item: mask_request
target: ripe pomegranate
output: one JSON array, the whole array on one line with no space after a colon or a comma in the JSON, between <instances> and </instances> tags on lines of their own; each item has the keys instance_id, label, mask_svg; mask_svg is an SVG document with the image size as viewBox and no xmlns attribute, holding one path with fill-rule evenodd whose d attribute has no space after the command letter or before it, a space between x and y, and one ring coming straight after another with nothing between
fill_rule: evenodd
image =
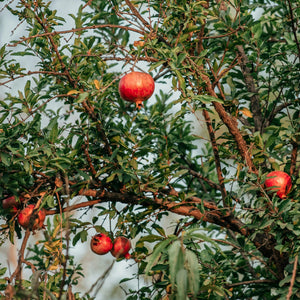
<instances>
[{"instance_id":1,"label":"ripe pomegranate","mask_svg":"<svg viewBox=\"0 0 300 300\"><path fill-rule=\"evenodd\" d=\"M267 176L267 178L264 185L272 191L276 191L276 192L280 199L286 198L287 195L290 191L292 187L292 181L290 176L286 173L282 171L271 171Z\"/></svg>"},{"instance_id":2,"label":"ripe pomegranate","mask_svg":"<svg viewBox=\"0 0 300 300\"><path fill-rule=\"evenodd\" d=\"M121 236L118 237L114 239L112 251L111 252L112 255L117 258L124 257L127 259L128 259L132 256L128 253L131 248L131 244L130 240L125 237Z\"/></svg>"},{"instance_id":3,"label":"ripe pomegranate","mask_svg":"<svg viewBox=\"0 0 300 300\"><path fill-rule=\"evenodd\" d=\"M122 99L127 101L136 103L136 107L139 108L142 106L142 102L150 98L153 93L155 88L155 84L153 78L148 73L138 72L131 72L122 77L119 83L119 92Z\"/></svg>"},{"instance_id":4,"label":"ripe pomegranate","mask_svg":"<svg viewBox=\"0 0 300 300\"><path fill-rule=\"evenodd\" d=\"M110 237L102 233L99 233L92 237L90 245L93 252L99 255L103 255L107 253L112 249L113 245L112 241L111 241Z\"/></svg>"},{"instance_id":5,"label":"ripe pomegranate","mask_svg":"<svg viewBox=\"0 0 300 300\"><path fill-rule=\"evenodd\" d=\"M30 204L22 210L21 211L18 216L18 223L25 229L26 229L30 226L33 226L29 229L36 230L34 229L39 229L43 227L44 221L46 216L45 211L46 210L42 209L37 212L36 211L35 219L31 221L31 217L35 208L35 206L34 204Z\"/></svg>"},{"instance_id":6,"label":"ripe pomegranate","mask_svg":"<svg viewBox=\"0 0 300 300\"><path fill-rule=\"evenodd\" d=\"M21 197L17 200L15 196L11 196L2 200L2 205L3 209L8 209L13 211L16 210L20 205L22 200L23 202L25 198Z\"/></svg>"}]
</instances>

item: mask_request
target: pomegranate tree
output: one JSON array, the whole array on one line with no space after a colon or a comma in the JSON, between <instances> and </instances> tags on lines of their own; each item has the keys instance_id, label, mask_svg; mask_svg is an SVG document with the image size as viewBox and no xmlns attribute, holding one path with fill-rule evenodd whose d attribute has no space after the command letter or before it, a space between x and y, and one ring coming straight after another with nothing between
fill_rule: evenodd
<instances>
[{"instance_id":1,"label":"pomegranate tree","mask_svg":"<svg viewBox=\"0 0 300 300\"><path fill-rule=\"evenodd\" d=\"M46 216L45 211L44 209L39 209L41 210L35 212L35 204L31 204L29 205L23 209L21 211L18 216L18 223L25 229L27 229L30 225L30 229L35 230L35 229L39 229L43 227L44 221Z\"/></svg>"},{"instance_id":2,"label":"pomegranate tree","mask_svg":"<svg viewBox=\"0 0 300 300\"><path fill-rule=\"evenodd\" d=\"M92 237L90 245L92 251L97 254L99 255L103 255L107 253L112 249L113 245L112 241L111 241L110 237L105 234L101 233L99 233Z\"/></svg>"},{"instance_id":3,"label":"pomegranate tree","mask_svg":"<svg viewBox=\"0 0 300 300\"><path fill-rule=\"evenodd\" d=\"M124 257L127 259L128 259L132 256L128 253L131 248L131 244L130 240L123 236L120 236L116 238L115 239L113 243L113 247L111 251L111 253L114 257L119 258Z\"/></svg>"},{"instance_id":4,"label":"pomegranate tree","mask_svg":"<svg viewBox=\"0 0 300 300\"><path fill-rule=\"evenodd\" d=\"M155 84L153 78L148 73L138 72L131 72L122 77L119 83L119 91L120 95L123 100L136 103L136 107L139 108L142 106L143 101L149 99L153 93L155 88Z\"/></svg>"},{"instance_id":5,"label":"pomegranate tree","mask_svg":"<svg viewBox=\"0 0 300 300\"><path fill-rule=\"evenodd\" d=\"M270 190L276 192L280 199L286 198L287 195L290 191L292 187L292 181L290 176L286 173L282 171L271 171L267 176L267 178L265 182L265 186Z\"/></svg>"}]
</instances>

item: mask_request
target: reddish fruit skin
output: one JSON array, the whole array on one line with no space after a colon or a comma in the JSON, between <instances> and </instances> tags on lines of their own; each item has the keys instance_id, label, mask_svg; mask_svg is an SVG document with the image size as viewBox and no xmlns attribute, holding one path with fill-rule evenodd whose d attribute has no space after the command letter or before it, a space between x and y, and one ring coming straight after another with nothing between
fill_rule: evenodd
<instances>
[{"instance_id":1,"label":"reddish fruit skin","mask_svg":"<svg viewBox=\"0 0 300 300\"><path fill-rule=\"evenodd\" d=\"M138 108L142 106L142 102L150 98L153 93L155 88L155 84L153 78L149 74L141 72L131 72L122 77L119 83L119 93L122 99L130 102L134 102Z\"/></svg>"},{"instance_id":2,"label":"reddish fruit skin","mask_svg":"<svg viewBox=\"0 0 300 300\"><path fill-rule=\"evenodd\" d=\"M35 206L34 204L30 204L21 211L18 216L18 223L25 229L27 229L29 227L30 223L30 219L33 213ZM39 210L36 217L34 221L31 229L33 230L38 229L43 227L44 221L46 216L45 211L46 210L43 209Z\"/></svg>"},{"instance_id":3,"label":"reddish fruit skin","mask_svg":"<svg viewBox=\"0 0 300 300\"><path fill-rule=\"evenodd\" d=\"M92 237L90 245L92 251L97 254L99 255L103 255L107 253L112 249L113 245L113 244L110 238L106 235L102 233L99 233Z\"/></svg>"},{"instance_id":4,"label":"reddish fruit skin","mask_svg":"<svg viewBox=\"0 0 300 300\"><path fill-rule=\"evenodd\" d=\"M18 201L15 196L10 196L12 197L9 197L5 199L3 199L2 204L3 209L12 209L12 211L16 210L19 205L20 207L21 202L24 201L24 198L22 197L20 197Z\"/></svg>"},{"instance_id":5,"label":"reddish fruit skin","mask_svg":"<svg viewBox=\"0 0 300 300\"><path fill-rule=\"evenodd\" d=\"M267 178L264 185L272 191L276 191L276 193L279 197L281 199L286 198L287 195L290 191L292 187L292 181L290 176L286 173L282 171L271 171L267 176Z\"/></svg>"},{"instance_id":6,"label":"reddish fruit skin","mask_svg":"<svg viewBox=\"0 0 300 300\"><path fill-rule=\"evenodd\" d=\"M131 244L130 240L125 237L121 236L115 238L111 252L112 255L117 258L124 257L127 259L128 259L131 257L129 253L128 253L131 248Z\"/></svg>"}]
</instances>

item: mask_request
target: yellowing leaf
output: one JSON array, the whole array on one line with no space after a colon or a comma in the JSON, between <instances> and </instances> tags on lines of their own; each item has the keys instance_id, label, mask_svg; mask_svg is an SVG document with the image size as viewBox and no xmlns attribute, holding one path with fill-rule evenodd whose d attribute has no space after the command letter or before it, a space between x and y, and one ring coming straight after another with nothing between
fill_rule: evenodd
<instances>
[{"instance_id":1,"label":"yellowing leaf","mask_svg":"<svg viewBox=\"0 0 300 300\"><path fill-rule=\"evenodd\" d=\"M247 117L252 118L253 116L251 112L248 108L242 107L244 108L240 109L240 113L241 112Z\"/></svg>"},{"instance_id":2,"label":"yellowing leaf","mask_svg":"<svg viewBox=\"0 0 300 300\"><path fill-rule=\"evenodd\" d=\"M49 271L52 271L57 270L58 266L56 265L57 266L53 265L50 265L48 268Z\"/></svg>"},{"instance_id":3,"label":"yellowing leaf","mask_svg":"<svg viewBox=\"0 0 300 300\"><path fill-rule=\"evenodd\" d=\"M75 90L71 90L66 94L69 95L78 94L82 92Z\"/></svg>"},{"instance_id":4,"label":"yellowing leaf","mask_svg":"<svg viewBox=\"0 0 300 300\"><path fill-rule=\"evenodd\" d=\"M134 41L134 46L137 47L139 46L142 47L146 44L145 43L144 41Z\"/></svg>"},{"instance_id":5,"label":"yellowing leaf","mask_svg":"<svg viewBox=\"0 0 300 300\"><path fill-rule=\"evenodd\" d=\"M100 89L100 85L99 81L95 79L94 82L96 89L100 90L98 89Z\"/></svg>"}]
</instances>

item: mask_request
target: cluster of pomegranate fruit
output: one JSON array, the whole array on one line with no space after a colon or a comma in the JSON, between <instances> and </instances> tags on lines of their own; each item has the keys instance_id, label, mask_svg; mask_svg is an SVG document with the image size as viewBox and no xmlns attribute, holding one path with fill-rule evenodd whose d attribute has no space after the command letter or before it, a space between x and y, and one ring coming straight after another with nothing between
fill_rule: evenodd
<instances>
[{"instance_id":1,"label":"cluster of pomegranate fruit","mask_svg":"<svg viewBox=\"0 0 300 300\"><path fill-rule=\"evenodd\" d=\"M123 236L119 236L114 239L114 241L112 241L110 237L107 235L103 233L98 233L100 234L97 234L92 237L90 245L93 252L99 255L104 255L110 252L114 257L119 258L124 258L128 259L132 256L128 253L131 248L131 244L130 240Z\"/></svg>"},{"instance_id":2,"label":"cluster of pomegranate fruit","mask_svg":"<svg viewBox=\"0 0 300 300\"><path fill-rule=\"evenodd\" d=\"M151 97L153 93L155 88L155 84L153 79L150 74L142 72L137 72L133 71L123 76L119 82L119 94L123 100L131 102L136 103L136 106L139 110L143 106L143 102Z\"/></svg>"},{"instance_id":3,"label":"cluster of pomegranate fruit","mask_svg":"<svg viewBox=\"0 0 300 300\"><path fill-rule=\"evenodd\" d=\"M45 209L35 210L35 205L33 204L29 204L18 213L17 219L19 224L25 229L29 228L32 230L43 228L44 221L46 216ZM20 197L18 200L15 196L11 196L2 200L2 208L13 214L17 213L20 208L22 203L25 199L26 198Z\"/></svg>"}]
</instances>

